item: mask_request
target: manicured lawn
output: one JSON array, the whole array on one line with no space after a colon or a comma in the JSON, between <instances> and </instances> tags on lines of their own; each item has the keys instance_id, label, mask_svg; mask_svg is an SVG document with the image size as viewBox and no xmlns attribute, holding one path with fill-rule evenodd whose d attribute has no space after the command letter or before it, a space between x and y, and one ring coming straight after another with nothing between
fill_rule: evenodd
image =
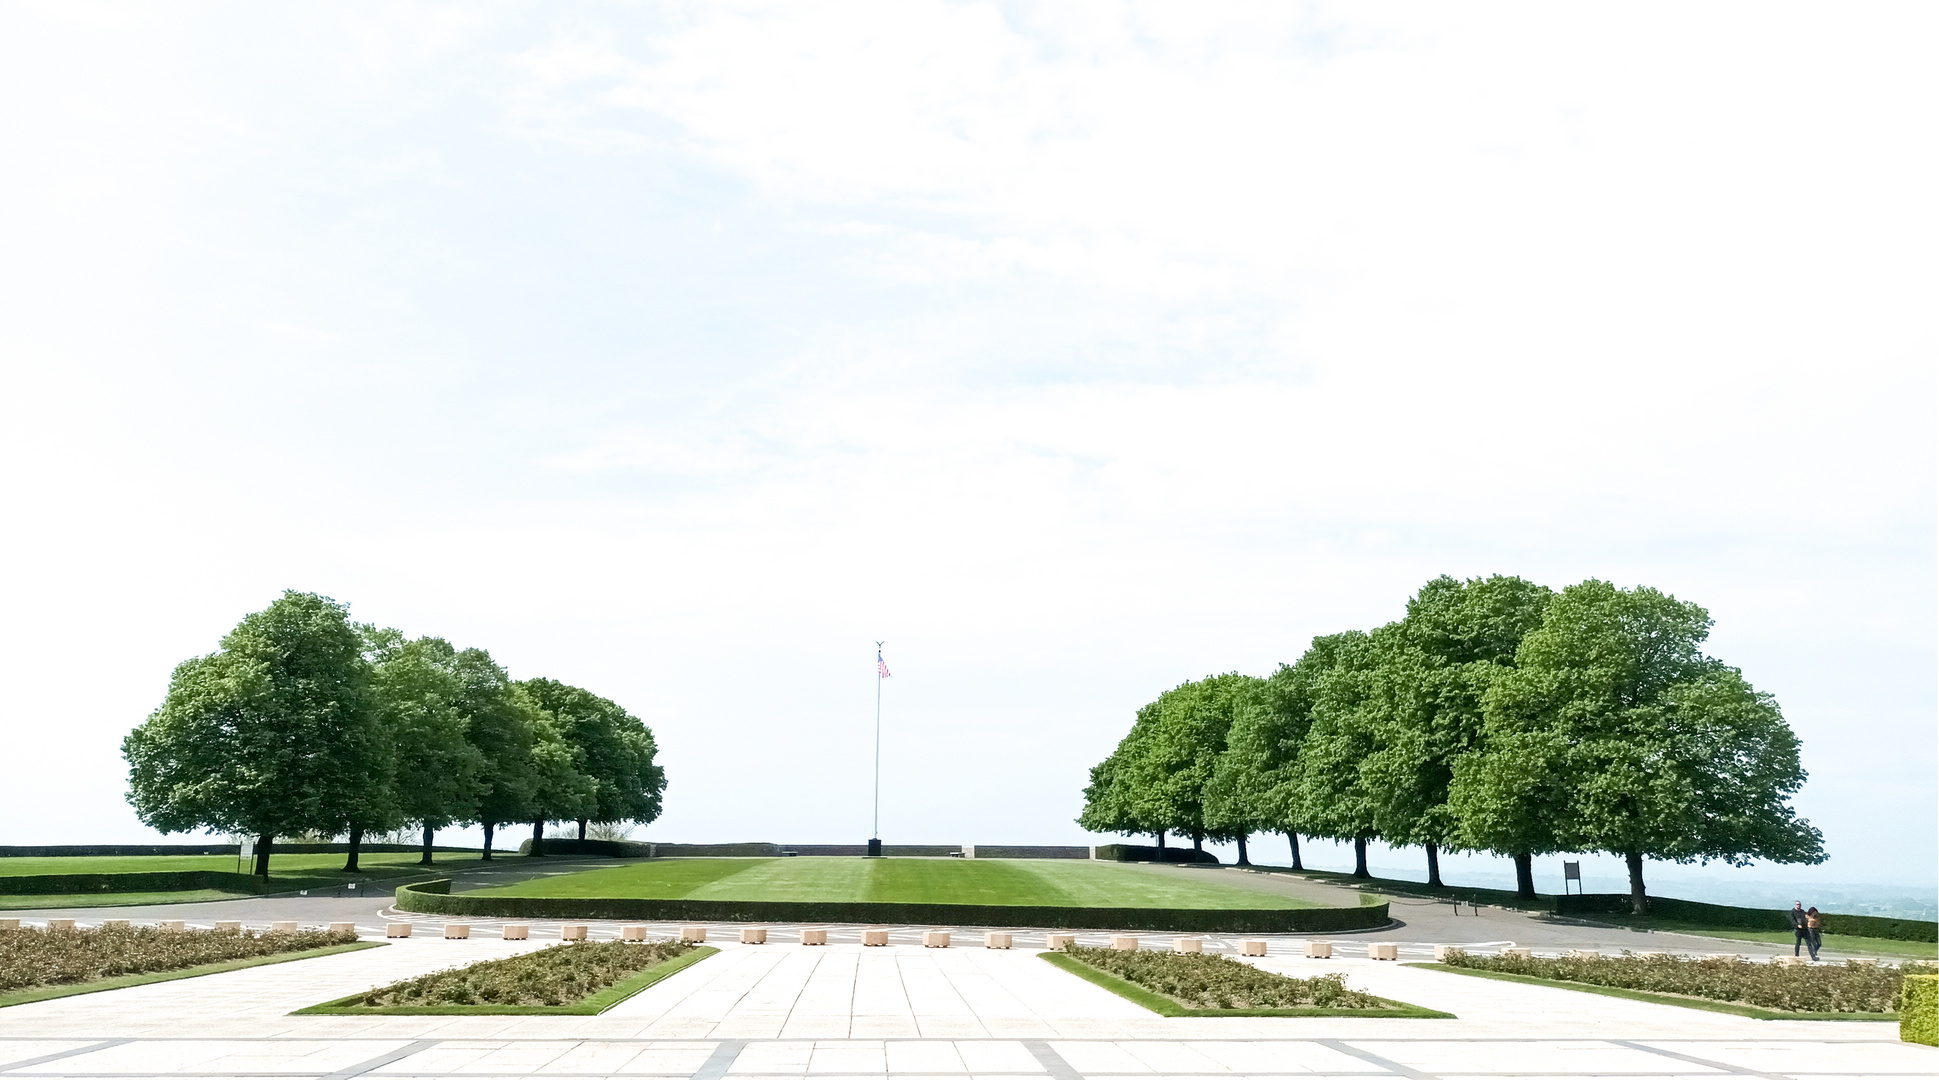
<instances>
[{"instance_id":1,"label":"manicured lawn","mask_svg":"<svg viewBox=\"0 0 1939 1080\"><path fill-rule=\"evenodd\" d=\"M1284 909L1316 906L1305 900L1215 882L1208 871L1160 870L1077 860L983 860L821 858L804 857L771 859L675 859L643 861L575 874L543 878L471 894L529 897L833 901L1083 907L1152 907L1202 909Z\"/></svg>"}]
</instances>

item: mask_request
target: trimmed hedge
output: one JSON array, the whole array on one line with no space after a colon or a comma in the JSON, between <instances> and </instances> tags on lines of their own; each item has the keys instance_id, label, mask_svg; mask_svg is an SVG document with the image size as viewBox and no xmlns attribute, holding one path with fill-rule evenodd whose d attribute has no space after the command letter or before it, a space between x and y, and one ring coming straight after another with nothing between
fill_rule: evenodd
<instances>
[{"instance_id":1,"label":"trimmed hedge","mask_svg":"<svg viewBox=\"0 0 1939 1080\"><path fill-rule=\"evenodd\" d=\"M237 857L237 844L205 844L201 845L72 845L0 846L0 857L111 857L192 855ZM344 843L301 844L276 842L271 854L347 854L349 845ZM422 846L415 844L404 845L371 843L359 844L360 854L422 852ZM474 853L480 850L460 847L434 846L434 852Z\"/></svg>"},{"instance_id":2,"label":"trimmed hedge","mask_svg":"<svg viewBox=\"0 0 1939 1080\"><path fill-rule=\"evenodd\" d=\"M1939 1046L1939 974L1907 975L1902 986L1899 1008L1901 1041Z\"/></svg>"},{"instance_id":3,"label":"trimmed hedge","mask_svg":"<svg viewBox=\"0 0 1939 1080\"><path fill-rule=\"evenodd\" d=\"M1711 904L1665 897L1647 897L1647 906L1652 917L1724 928L1784 932L1793 929L1788 910L1758 909ZM1821 912L1825 934L1939 943L1939 922ZM1632 908L1629 894L1578 894L1555 896L1556 915L1629 915Z\"/></svg>"},{"instance_id":4,"label":"trimmed hedge","mask_svg":"<svg viewBox=\"0 0 1939 1080\"><path fill-rule=\"evenodd\" d=\"M1165 862L1219 864L1218 858L1210 853L1189 848L1166 847L1162 849L1147 845L1111 844L1095 847L1095 859L1106 861L1161 861Z\"/></svg>"},{"instance_id":5,"label":"trimmed hedge","mask_svg":"<svg viewBox=\"0 0 1939 1080\"><path fill-rule=\"evenodd\" d=\"M696 900L684 899L520 897L451 893L449 879L400 886L393 902L397 909L424 913L501 918L876 924L1072 928L1232 933L1253 932L1331 932L1376 928L1391 922L1386 902L1354 908L1252 909L1088 908L1040 906L854 902Z\"/></svg>"},{"instance_id":6,"label":"trimmed hedge","mask_svg":"<svg viewBox=\"0 0 1939 1080\"><path fill-rule=\"evenodd\" d=\"M219 871L165 871L155 872L0 876L0 895L54 895L103 893L165 892L199 890L216 890L243 893L257 893L263 891L260 880L247 874Z\"/></svg>"},{"instance_id":7,"label":"trimmed hedge","mask_svg":"<svg viewBox=\"0 0 1939 1080\"><path fill-rule=\"evenodd\" d=\"M587 855L620 858L652 858L652 845L640 842L546 837L543 843L545 856ZM519 844L518 855L530 856L531 840L527 839Z\"/></svg>"},{"instance_id":8,"label":"trimmed hedge","mask_svg":"<svg viewBox=\"0 0 1939 1080\"><path fill-rule=\"evenodd\" d=\"M1087 860L1092 859L1092 849L1088 846L1077 846L1071 845L1049 846L985 845L967 845L964 850L965 856L981 859L1064 859Z\"/></svg>"}]
</instances>

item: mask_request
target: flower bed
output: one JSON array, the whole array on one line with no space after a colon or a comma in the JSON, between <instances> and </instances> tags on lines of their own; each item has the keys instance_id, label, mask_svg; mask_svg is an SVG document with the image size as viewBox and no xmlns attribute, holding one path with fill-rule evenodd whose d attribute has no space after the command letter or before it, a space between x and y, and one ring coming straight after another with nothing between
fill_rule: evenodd
<instances>
[{"instance_id":1,"label":"flower bed","mask_svg":"<svg viewBox=\"0 0 1939 1080\"><path fill-rule=\"evenodd\" d=\"M20 928L0 930L0 993L98 981L123 976L175 971L215 963L256 958L357 943L355 934L305 930L292 933L177 930L133 926L58 930Z\"/></svg>"},{"instance_id":2,"label":"flower bed","mask_svg":"<svg viewBox=\"0 0 1939 1080\"><path fill-rule=\"evenodd\" d=\"M1450 967L1742 1004L1775 1011L1806 1013L1888 1013L1896 1010L1904 975L1939 971L1939 964L1908 963L1897 967L1853 962L1842 965L1789 966L1732 959L1698 959L1666 954L1647 956L1626 953L1616 957L1550 959L1470 955L1455 951L1442 960Z\"/></svg>"},{"instance_id":3,"label":"flower bed","mask_svg":"<svg viewBox=\"0 0 1939 1080\"><path fill-rule=\"evenodd\" d=\"M1325 1009L1392 1009L1394 1003L1346 988L1342 975L1328 974L1304 979L1278 975L1222 956L1117 950L1071 945L1063 953L1089 966L1196 1010Z\"/></svg>"},{"instance_id":4,"label":"flower bed","mask_svg":"<svg viewBox=\"0 0 1939 1080\"><path fill-rule=\"evenodd\" d=\"M501 960L488 961L432 973L332 1003L338 1009L463 1006L565 1006L577 1003L644 971L693 952L696 946L678 941L644 943L609 941L568 943Z\"/></svg>"}]
</instances>

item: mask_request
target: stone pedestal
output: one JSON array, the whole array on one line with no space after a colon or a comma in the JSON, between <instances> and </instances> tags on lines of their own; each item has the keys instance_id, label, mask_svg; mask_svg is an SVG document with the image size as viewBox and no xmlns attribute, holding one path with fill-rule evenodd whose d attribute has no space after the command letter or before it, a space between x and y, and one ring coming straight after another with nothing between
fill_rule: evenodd
<instances>
[{"instance_id":1,"label":"stone pedestal","mask_svg":"<svg viewBox=\"0 0 1939 1080\"><path fill-rule=\"evenodd\" d=\"M528 924L506 924L501 927L501 936L503 940L529 940L530 928Z\"/></svg>"},{"instance_id":2,"label":"stone pedestal","mask_svg":"<svg viewBox=\"0 0 1939 1080\"><path fill-rule=\"evenodd\" d=\"M109 919L103 921L100 925L102 929L127 929L130 925L130 921L126 919Z\"/></svg>"},{"instance_id":3,"label":"stone pedestal","mask_svg":"<svg viewBox=\"0 0 1939 1080\"><path fill-rule=\"evenodd\" d=\"M863 946L882 947L888 945L888 931L884 929L864 929L862 936L862 942Z\"/></svg>"},{"instance_id":4,"label":"stone pedestal","mask_svg":"<svg viewBox=\"0 0 1939 1080\"><path fill-rule=\"evenodd\" d=\"M1368 957L1373 960L1394 961L1398 959L1398 944L1386 942L1376 942L1368 944Z\"/></svg>"},{"instance_id":5,"label":"stone pedestal","mask_svg":"<svg viewBox=\"0 0 1939 1080\"><path fill-rule=\"evenodd\" d=\"M922 937L922 941L925 948L948 948L951 943L951 933L946 931L924 931Z\"/></svg>"},{"instance_id":6,"label":"stone pedestal","mask_svg":"<svg viewBox=\"0 0 1939 1080\"><path fill-rule=\"evenodd\" d=\"M561 933L561 940L566 941L584 941L588 939L589 928L587 924L569 924L562 924Z\"/></svg>"},{"instance_id":7,"label":"stone pedestal","mask_svg":"<svg viewBox=\"0 0 1939 1080\"><path fill-rule=\"evenodd\" d=\"M1464 947L1453 945L1435 945L1434 950L1434 957L1437 962L1446 962L1451 955L1465 953Z\"/></svg>"},{"instance_id":8,"label":"stone pedestal","mask_svg":"<svg viewBox=\"0 0 1939 1080\"><path fill-rule=\"evenodd\" d=\"M1053 933L1046 936L1046 948L1050 950L1060 950L1075 943L1075 937L1071 934L1061 934Z\"/></svg>"},{"instance_id":9,"label":"stone pedestal","mask_svg":"<svg viewBox=\"0 0 1939 1080\"><path fill-rule=\"evenodd\" d=\"M1511 959L1532 959L1532 949L1517 947L1503 949L1500 954L1501 957Z\"/></svg>"},{"instance_id":10,"label":"stone pedestal","mask_svg":"<svg viewBox=\"0 0 1939 1080\"><path fill-rule=\"evenodd\" d=\"M648 940L648 927L643 925L630 925L621 927L621 940L641 942Z\"/></svg>"},{"instance_id":11,"label":"stone pedestal","mask_svg":"<svg viewBox=\"0 0 1939 1080\"><path fill-rule=\"evenodd\" d=\"M57 918L53 919L49 919L46 924L49 931L72 931L75 927L75 920L70 918Z\"/></svg>"},{"instance_id":12,"label":"stone pedestal","mask_svg":"<svg viewBox=\"0 0 1939 1080\"><path fill-rule=\"evenodd\" d=\"M1308 941L1304 943L1304 954L1306 958L1323 959L1330 959L1332 955L1332 945L1326 942Z\"/></svg>"},{"instance_id":13,"label":"stone pedestal","mask_svg":"<svg viewBox=\"0 0 1939 1080\"><path fill-rule=\"evenodd\" d=\"M15 918L0 919L0 930L18 930L20 926L20 919Z\"/></svg>"},{"instance_id":14,"label":"stone pedestal","mask_svg":"<svg viewBox=\"0 0 1939 1080\"><path fill-rule=\"evenodd\" d=\"M218 932L239 933L243 927L241 921L230 920L228 921L217 921L214 925L214 929Z\"/></svg>"},{"instance_id":15,"label":"stone pedestal","mask_svg":"<svg viewBox=\"0 0 1939 1080\"><path fill-rule=\"evenodd\" d=\"M765 944L767 940L767 927L742 927L740 933L741 944Z\"/></svg>"},{"instance_id":16,"label":"stone pedestal","mask_svg":"<svg viewBox=\"0 0 1939 1080\"><path fill-rule=\"evenodd\" d=\"M1263 957L1267 955L1267 942L1263 940L1254 939L1242 941L1241 946L1241 955L1252 957Z\"/></svg>"},{"instance_id":17,"label":"stone pedestal","mask_svg":"<svg viewBox=\"0 0 1939 1080\"><path fill-rule=\"evenodd\" d=\"M1139 947L1139 938L1134 935L1113 935L1110 939L1110 948L1119 951L1136 951Z\"/></svg>"},{"instance_id":18,"label":"stone pedestal","mask_svg":"<svg viewBox=\"0 0 1939 1080\"><path fill-rule=\"evenodd\" d=\"M356 934L356 927L354 922L331 922L328 927L329 932L333 934L347 933L352 934Z\"/></svg>"},{"instance_id":19,"label":"stone pedestal","mask_svg":"<svg viewBox=\"0 0 1939 1080\"><path fill-rule=\"evenodd\" d=\"M1002 949L1006 950L1012 948L1012 934L1005 932L990 932L985 935L985 949Z\"/></svg>"},{"instance_id":20,"label":"stone pedestal","mask_svg":"<svg viewBox=\"0 0 1939 1080\"><path fill-rule=\"evenodd\" d=\"M294 933L298 931L300 925L295 921L274 921L269 928L272 933ZM172 924L165 922L161 924L163 929L180 929L180 922Z\"/></svg>"},{"instance_id":21,"label":"stone pedestal","mask_svg":"<svg viewBox=\"0 0 1939 1080\"><path fill-rule=\"evenodd\" d=\"M443 938L448 939L468 939L470 935L470 924L458 924L452 923L443 925Z\"/></svg>"},{"instance_id":22,"label":"stone pedestal","mask_svg":"<svg viewBox=\"0 0 1939 1080\"><path fill-rule=\"evenodd\" d=\"M408 938L412 935L413 924L406 922L392 922L386 924L386 938Z\"/></svg>"},{"instance_id":23,"label":"stone pedestal","mask_svg":"<svg viewBox=\"0 0 1939 1080\"><path fill-rule=\"evenodd\" d=\"M828 931L824 929L803 929L801 933L800 941L801 945L814 945L825 946L828 942Z\"/></svg>"},{"instance_id":24,"label":"stone pedestal","mask_svg":"<svg viewBox=\"0 0 1939 1080\"><path fill-rule=\"evenodd\" d=\"M1714 953L1705 955L1705 959L1712 960L1732 961L1733 962L1742 960L1743 958L1740 954L1732 953Z\"/></svg>"},{"instance_id":25,"label":"stone pedestal","mask_svg":"<svg viewBox=\"0 0 1939 1080\"><path fill-rule=\"evenodd\" d=\"M1203 939L1194 937L1182 937L1174 940L1173 949L1174 953L1189 954L1203 954Z\"/></svg>"},{"instance_id":26,"label":"stone pedestal","mask_svg":"<svg viewBox=\"0 0 1939 1080\"><path fill-rule=\"evenodd\" d=\"M704 943L707 939L708 932L705 926L683 926L680 930L680 941L691 943Z\"/></svg>"},{"instance_id":27,"label":"stone pedestal","mask_svg":"<svg viewBox=\"0 0 1939 1080\"><path fill-rule=\"evenodd\" d=\"M1585 949L1570 949L1567 954L1568 958L1582 960L1591 960L1600 958L1601 954L1599 950Z\"/></svg>"}]
</instances>

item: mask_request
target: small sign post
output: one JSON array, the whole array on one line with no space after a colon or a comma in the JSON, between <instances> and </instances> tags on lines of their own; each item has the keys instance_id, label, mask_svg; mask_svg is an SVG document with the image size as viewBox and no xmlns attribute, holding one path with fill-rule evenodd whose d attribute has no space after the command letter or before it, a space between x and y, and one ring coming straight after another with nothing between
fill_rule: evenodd
<instances>
[{"instance_id":1,"label":"small sign post","mask_svg":"<svg viewBox=\"0 0 1939 1080\"><path fill-rule=\"evenodd\" d=\"M1568 882L1573 881L1576 885L1576 894L1581 895L1583 891L1580 866L1580 862L1564 862L1565 896L1568 892Z\"/></svg>"},{"instance_id":2,"label":"small sign post","mask_svg":"<svg viewBox=\"0 0 1939 1080\"><path fill-rule=\"evenodd\" d=\"M249 860L253 859L255 850L255 838L244 838L238 844L238 873L242 872L243 865Z\"/></svg>"}]
</instances>

